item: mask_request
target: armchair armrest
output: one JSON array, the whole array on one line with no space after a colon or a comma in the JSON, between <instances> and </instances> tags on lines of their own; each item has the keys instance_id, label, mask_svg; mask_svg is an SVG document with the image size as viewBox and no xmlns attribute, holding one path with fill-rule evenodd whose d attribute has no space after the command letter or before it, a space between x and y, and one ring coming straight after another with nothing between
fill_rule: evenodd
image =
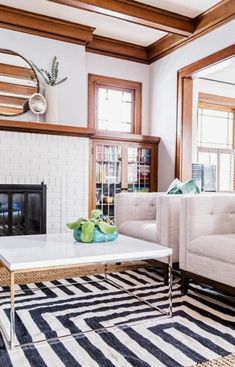
<instances>
[{"instance_id":1,"label":"armchair armrest","mask_svg":"<svg viewBox=\"0 0 235 367\"><path fill-rule=\"evenodd\" d=\"M168 195L164 194L157 197L157 205L156 224L157 236L161 245L169 247L173 249L173 262L179 262L179 220L180 206L183 195Z\"/></svg>"},{"instance_id":2,"label":"armchair armrest","mask_svg":"<svg viewBox=\"0 0 235 367\"><path fill-rule=\"evenodd\" d=\"M156 220L156 198L160 193L153 192L155 193L121 193L115 195L115 223L118 229L124 222L131 220Z\"/></svg>"},{"instance_id":3,"label":"armchair armrest","mask_svg":"<svg viewBox=\"0 0 235 367\"><path fill-rule=\"evenodd\" d=\"M231 194L199 195L187 197L183 197L181 202L180 221L180 268L185 269L186 263L187 247L191 241L201 236L217 234L230 234L235 233L235 194Z\"/></svg>"}]
</instances>

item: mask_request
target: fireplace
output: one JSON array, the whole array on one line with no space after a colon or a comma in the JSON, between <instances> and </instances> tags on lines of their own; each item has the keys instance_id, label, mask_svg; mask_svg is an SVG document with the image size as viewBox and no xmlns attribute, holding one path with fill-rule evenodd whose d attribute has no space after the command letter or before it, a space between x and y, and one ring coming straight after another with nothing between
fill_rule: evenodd
<instances>
[{"instance_id":1,"label":"fireplace","mask_svg":"<svg viewBox=\"0 0 235 367\"><path fill-rule=\"evenodd\" d=\"M46 185L42 182L40 185L8 184L0 184L0 236L27 235L41 234L46 233Z\"/></svg>"}]
</instances>

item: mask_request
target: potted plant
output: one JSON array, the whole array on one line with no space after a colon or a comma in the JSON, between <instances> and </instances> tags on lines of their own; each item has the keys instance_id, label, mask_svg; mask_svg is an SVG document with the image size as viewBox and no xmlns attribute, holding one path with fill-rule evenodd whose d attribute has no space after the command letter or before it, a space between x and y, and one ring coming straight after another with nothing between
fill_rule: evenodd
<instances>
[{"instance_id":1,"label":"potted plant","mask_svg":"<svg viewBox=\"0 0 235 367\"><path fill-rule=\"evenodd\" d=\"M115 225L111 224L109 218L103 220L102 216L103 214L101 210L96 209L91 211L91 214L90 218L79 218L76 222L67 224L69 229L73 230L73 235L76 241L81 242L89 243L94 242L108 242L112 241L116 239L118 235L117 229Z\"/></svg>"},{"instance_id":2,"label":"potted plant","mask_svg":"<svg viewBox=\"0 0 235 367\"><path fill-rule=\"evenodd\" d=\"M42 77L45 84L45 97L47 101L46 121L49 122L53 123L57 123L58 121L58 93L57 86L64 82L68 79L67 77L61 78L63 79L58 80L59 68L59 62L56 56L54 56L51 65L50 70L48 71L42 68L40 68L35 64L31 61L32 66L41 76Z\"/></svg>"}]
</instances>

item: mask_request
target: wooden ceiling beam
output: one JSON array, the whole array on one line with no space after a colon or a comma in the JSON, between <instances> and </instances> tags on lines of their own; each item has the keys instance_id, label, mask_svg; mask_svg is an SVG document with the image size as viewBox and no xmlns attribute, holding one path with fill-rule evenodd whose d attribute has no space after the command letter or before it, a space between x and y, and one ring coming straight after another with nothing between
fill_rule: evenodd
<instances>
[{"instance_id":1,"label":"wooden ceiling beam","mask_svg":"<svg viewBox=\"0 0 235 367\"><path fill-rule=\"evenodd\" d=\"M147 47L142 46L93 34L94 28L85 26L59 19L48 17L40 14L32 13L22 10L0 5L0 27L14 30L71 43L84 45L87 52L95 53L142 63L150 64L178 48L229 21L235 17L235 0L224 0L198 17L194 19L195 29L195 33L187 37L176 34L169 34ZM124 3L132 3L132 0L115 0ZM76 0L65 0L67 1L74 1ZM111 0L106 1L108 4ZM99 2L102 0L95 0Z\"/></svg>"},{"instance_id":2,"label":"wooden ceiling beam","mask_svg":"<svg viewBox=\"0 0 235 367\"><path fill-rule=\"evenodd\" d=\"M148 64L147 56L147 52L146 47L133 44L100 36L94 35L92 40L86 47L86 51L89 52L106 55L110 56L129 60L141 63Z\"/></svg>"},{"instance_id":3,"label":"wooden ceiling beam","mask_svg":"<svg viewBox=\"0 0 235 367\"><path fill-rule=\"evenodd\" d=\"M194 30L194 26L192 18L184 16L168 11L148 5L131 0L48 0L55 3L77 8L97 13L108 16L111 16L126 21L148 27L154 28L162 31L188 36L192 34Z\"/></svg>"},{"instance_id":4,"label":"wooden ceiling beam","mask_svg":"<svg viewBox=\"0 0 235 367\"><path fill-rule=\"evenodd\" d=\"M35 13L30 12L23 10L6 6L0 5L0 27L37 35L55 39L59 39L66 42L71 42L79 44L85 45L92 39L92 35L95 28L93 27L86 26L71 22Z\"/></svg>"},{"instance_id":5,"label":"wooden ceiling beam","mask_svg":"<svg viewBox=\"0 0 235 367\"><path fill-rule=\"evenodd\" d=\"M151 63L159 59L180 47L209 32L235 18L235 0L223 0L216 5L194 19L195 29L194 33L190 37L185 37L178 35L168 35L157 41L151 45L147 47L147 51L149 63Z\"/></svg>"}]
</instances>

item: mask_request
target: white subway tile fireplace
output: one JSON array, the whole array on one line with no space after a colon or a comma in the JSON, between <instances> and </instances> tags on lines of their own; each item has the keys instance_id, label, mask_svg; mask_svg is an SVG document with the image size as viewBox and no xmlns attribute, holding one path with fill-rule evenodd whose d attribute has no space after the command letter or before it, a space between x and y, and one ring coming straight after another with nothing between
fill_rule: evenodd
<instances>
[{"instance_id":1,"label":"white subway tile fireplace","mask_svg":"<svg viewBox=\"0 0 235 367\"><path fill-rule=\"evenodd\" d=\"M0 184L40 184L43 180L47 187L47 233L67 231L66 223L87 215L88 207L88 180L89 158L89 140L85 138L47 135L39 134L22 133L6 131L0 131Z\"/></svg>"}]
</instances>

